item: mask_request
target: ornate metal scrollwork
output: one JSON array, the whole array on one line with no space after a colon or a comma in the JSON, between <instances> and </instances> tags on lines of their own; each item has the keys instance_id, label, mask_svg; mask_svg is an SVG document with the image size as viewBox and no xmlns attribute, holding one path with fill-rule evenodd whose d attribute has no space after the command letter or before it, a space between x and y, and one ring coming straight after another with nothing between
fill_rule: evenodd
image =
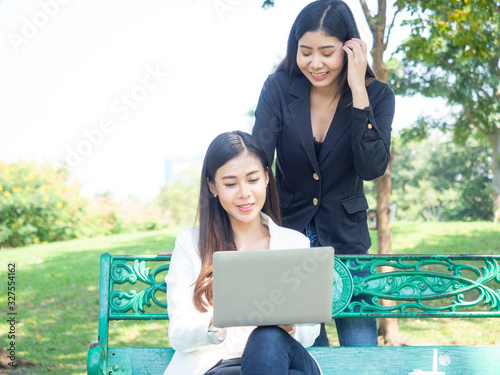
<instances>
[{"instance_id":1,"label":"ornate metal scrollwork","mask_svg":"<svg viewBox=\"0 0 500 375\"><path fill-rule=\"evenodd\" d=\"M491 315L500 316L500 290L496 290L500 282L500 272L499 257L449 256L442 255L428 256L371 256L353 256L343 255L337 257L335 264L334 299L332 307L332 316L339 317L370 316L399 317L424 316L446 316L469 315L478 316ZM110 313L121 318L137 314L136 318L146 313L146 307L150 307L154 304L166 310L167 306L165 295L166 287L163 277L159 277L159 273L169 271L168 258L137 258L117 257L112 262L110 270L111 287L110 302ZM128 291L114 290L113 285L129 283L135 284L140 281L136 288ZM398 303L394 306L383 306L380 299L394 300ZM352 301L351 296L366 295L366 299L359 301ZM382 266L391 267L391 272L379 272ZM152 271L151 264L161 264ZM363 272L363 276L357 276L358 272ZM158 291L160 300L155 295ZM164 313L160 315L169 316Z\"/></svg>"},{"instance_id":2,"label":"ornate metal scrollwork","mask_svg":"<svg viewBox=\"0 0 500 375\"><path fill-rule=\"evenodd\" d=\"M352 296L353 290L353 280L351 275L344 263L336 259L334 265L334 278L333 293L332 312L332 316L336 315L343 311L349 303Z\"/></svg>"},{"instance_id":3,"label":"ornate metal scrollwork","mask_svg":"<svg viewBox=\"0 0 500 375\"><path fill-rule=\"evenodd\" d=\"M162 308L167 308L167 301L159 301L155 295L157 291L162 292L164 297L166 290L165 280L159 281L155 279L160 272L166 272L169 268L169 264L164 264L158 267L152 272L150 267L146 267L147 261L140 261L136 259L131 266L126 260L117 260L113 262L110 270L113 283L120 284L128 283L135 284L138 280L150 286L138 292L132 289L127 293L120 290L115 290L111 292L110 301L110 308L112 313L125 313L131 310L134 313L145 312L145 306L151 307L152 302Z\"/></svg>"},{"instance_id":4,"label":"ornate metal scrollwork","mask_svg":"<svg viewBox=\"0 0 500 375\"><path fill-rule=\"evenodd\" d=\"M484 266L479 268L470 264L456 263L452 259L444 257L424 259L406 258L391 259L387 258L351 259L345 261L347 268L352 271L369 270L369 275L363 277L353 276L354 287L353 296L362 294L371 297L367 300L351 302L345 311L350 312L382 313L386 315L404 313L410 316L415 313L445 313L476 306L485 311L500 311L500 290L495 290L484 284L493 280L500 283L500 267L495 259L475 259L483 262ZM401 302L395 306L384 306L379 303L379 299L395 300ZM392 267L393 272L377 273L377 267L386 266ZM420 270L425 266L441 268L440 272L432 270ZM442 302L440 306L425 304L429 300ZM475 279L468 278L463 275L464 271L469 271Z\"/></svg>"}]
</instances>

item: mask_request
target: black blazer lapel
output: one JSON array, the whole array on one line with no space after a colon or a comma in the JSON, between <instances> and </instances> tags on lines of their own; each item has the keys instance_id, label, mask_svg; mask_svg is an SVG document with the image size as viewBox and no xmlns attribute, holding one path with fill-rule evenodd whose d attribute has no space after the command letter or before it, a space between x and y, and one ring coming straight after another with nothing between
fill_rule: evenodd
<instances>
[{"instance_id":1,"label":"black blazer lapel","mask_svg":"<svg viewBox=\"0 0 500 375\"><path fill-rule=\"evenodd\" d=\"M321 163L322 161L328 154L341 138L347 130L351 125L352 120L351 111L352 105L344 106L340 102L337 110L331 123L321 150L318 159L318 163ZM351 103L350 95L346 95L344 98L344 103Z\"/></svg>"},{"instance_id":2,"label":"black blazer lapel","mask_svg":"<svg viewBox=\"0 0 500 375\"><path fill-rule=\"evenodd\" d=\"M319 164L315 153L312 130L310 110L310 84L306 77L296 77L293 81L290 87L289 93L298 98L289 104L289 110L302 146L306 153L315 171L319 172Z\"/></svg>"}]
</instances>

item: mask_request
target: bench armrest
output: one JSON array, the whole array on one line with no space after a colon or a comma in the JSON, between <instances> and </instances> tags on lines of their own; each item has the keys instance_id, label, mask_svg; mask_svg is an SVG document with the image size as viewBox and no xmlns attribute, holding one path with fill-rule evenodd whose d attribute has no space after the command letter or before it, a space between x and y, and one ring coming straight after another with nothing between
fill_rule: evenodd
<instances>
[{"instance_id":1,"label":"bench armrest","mask_svg":"<svg viewBox=\"0 0 500 375\"><path fill-rule=\"evenodd\" d=\"M106 355L104 347L101 343L91 343L88 348L87 371L87 375L105 375L106 363Z\"/></svg>"}]
</instances>

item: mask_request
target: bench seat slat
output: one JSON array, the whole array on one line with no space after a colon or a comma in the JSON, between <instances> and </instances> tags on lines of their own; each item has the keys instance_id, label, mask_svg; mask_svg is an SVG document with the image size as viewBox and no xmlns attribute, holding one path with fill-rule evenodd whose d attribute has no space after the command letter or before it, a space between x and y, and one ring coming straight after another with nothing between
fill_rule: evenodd
<instances>
[{"instance_id":1,"label":"bench seat slat","mask_svg":"<svg viewBox=\"0 0 500 375\"><path fill-rule=\"evenodd\" d=\"M321 366L324 375L341 375L366 374L375 375L402 374L406 375L410 372L417 369L428 371L432 371L433 349L438 349L438 357L442 361L449 361L448 366L438 365L438 371L442 371L447 375L498 375L500 371L500 346L414 346L410 347L346 347L310 348L309 350ZM174 352L172 348L125 348L109 348L109 354L108 371L112 371L111 374L134 375L162 375ZM118 365L120 369L112 372L113 365Z\"/></svg>"}]
</instances>

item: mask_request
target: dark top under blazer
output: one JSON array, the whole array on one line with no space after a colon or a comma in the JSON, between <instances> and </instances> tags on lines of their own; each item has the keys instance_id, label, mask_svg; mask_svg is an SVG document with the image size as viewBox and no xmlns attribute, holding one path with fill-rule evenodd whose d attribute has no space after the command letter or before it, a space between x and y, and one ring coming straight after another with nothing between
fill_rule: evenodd
<instances>
[{"instance_id":1,"label":"dark top under blazer","mask_svg":"<svg viewBox=\"0 0 500 375\"><path fill-rule=\"evenodd\" d=\"M269 76L264 84L255 114L256 120L252 133L262 144L271 162L277 151L276 172L284 226L300 231L304 229L314 216L320 243L325 246L333 246L338 254L358 254L366 252L371 245L367 224L366 210L368 206L363 187L363 180L372 180L384 174L390 159L390 147L391 127L395 106L395 97L388 85L379 81L372 82L367 88L371 107L364 110L353 108L351 104L345 108L342 103L352 103L351 94L343 98L338 107L323 144L318 158L315 153L310 114L310 83L304 75L290 78L286 72L278 72Z\"/></svg>"}]
</instances>

